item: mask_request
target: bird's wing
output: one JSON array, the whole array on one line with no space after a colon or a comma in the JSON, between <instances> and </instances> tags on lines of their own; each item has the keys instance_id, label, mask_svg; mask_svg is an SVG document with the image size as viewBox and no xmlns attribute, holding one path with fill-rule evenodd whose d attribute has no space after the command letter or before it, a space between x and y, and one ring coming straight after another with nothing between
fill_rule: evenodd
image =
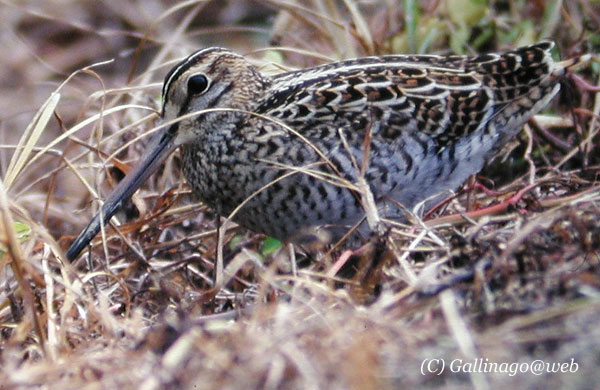
<instances>
[{"instance_id":1,"label":"bird's wing","mask_svg":"<svg viewBox=\"0 0 600 390\"><path fill-rule=\"evenodd\" d=\"M314 135L322 138L327 135L310 133L349 127L361 132L371 124L375 124L382 137L392 142L408 132L416 132L431 138L439 149L483 127L513 104L517 109L507 111L511 115L517 113L525 116L530 106L526 100L536 100L556 84L556 71L550 54L553 42L542 42L500 54L487 54L476 56L397 55L359 58L281 74L273 77L271 91L256 111L282 121L309 136Z\"/></svg>"}]
</instances>

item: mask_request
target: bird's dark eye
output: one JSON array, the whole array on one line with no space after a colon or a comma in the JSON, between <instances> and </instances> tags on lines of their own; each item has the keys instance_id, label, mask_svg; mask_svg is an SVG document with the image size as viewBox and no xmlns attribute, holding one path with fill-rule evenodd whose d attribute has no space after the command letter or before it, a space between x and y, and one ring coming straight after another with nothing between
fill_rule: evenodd
<instances>
[{"instance_id":1,"label":"bird's dark eye","mask_svg":"<svg viewBox=\"0 0 600 390\"><path fill-rule=\"evenodd\" d=\"M189 78L188 83L188 94L198 94L203 93L207 89L208 85L208 79L202 74L198 74Z\"/></svg>"}]
</instances>

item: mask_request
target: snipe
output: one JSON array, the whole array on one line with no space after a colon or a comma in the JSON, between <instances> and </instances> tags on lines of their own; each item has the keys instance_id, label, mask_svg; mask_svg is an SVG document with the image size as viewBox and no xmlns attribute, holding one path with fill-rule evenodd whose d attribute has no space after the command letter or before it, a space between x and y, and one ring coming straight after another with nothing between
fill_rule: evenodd
<instances>
[{"instance_id":1,"label":"snipe","mask_svg":"<svg viewBox=\"0 0 600 390\"><path fill-rule=\"evenodd\" d=\"M369 156L365 177L382 218L399 218L404 214L399 204L408 208L433 195L456 188L471 175L475 173L509 140L517 134L528 119L547 105L560 88L559 80L578 59L556 62L549 55L554 43L544 42L500 54L473 56L396 55L359 58L271 76L264 75L241 56L223 48L211 48L198 51L174 67L166 76L162 92L162 119L168 125L154 138L138 166L110 194L100 211L80 234L66 253L72 261L127 199L173 150L181 146L185 177L199 197L220 215L226 216L243 203L232 219L250 229L284 240L292 240L310 227L325 226L337 237L363 218L364 212L356 193L340 184L344 181L355 183L362 162L365 136L370 133Z\"/></svg>"}]
</instances>

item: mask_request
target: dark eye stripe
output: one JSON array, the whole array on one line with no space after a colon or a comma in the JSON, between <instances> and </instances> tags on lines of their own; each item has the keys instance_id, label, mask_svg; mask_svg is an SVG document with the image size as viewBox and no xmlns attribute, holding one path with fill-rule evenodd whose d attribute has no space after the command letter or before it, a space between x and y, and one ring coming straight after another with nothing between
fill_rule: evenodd
<instances>
[{"instance_id":1,"label":"dark eye stripe","mask_svg":"<svg viewBox=\"0 0 600 390\"><path fill-rule=\"evenodd\" d=\"M215 52L228 50L221 48L217 48L213 48L203 49L196 52L192 54L182 61L173 67L167 74L164 80L162 91L162 101L163 107L166 103L167 97L170 90L172 84L181 77L181 75L191 68L193 66L202 61L202 60L206 55Z\"/></svg>"},{"instance_id":2,"label":"dark eye stripe","mask_svg":"<svg viewBox=\"0 0 600 390\"><path fill-rule=\"evenodd\" d=\"M205 109L208 109L217 107L223 95L230 91L234 86L233 82L227 85L219 93L206 103ZM184 103L180 108L179 113L178 111L178 116L181 116L187 113L188 106L193 95L187 95L186 99Z\"/></svg>"},{"instance_id":3,"label":"dark eye stripe","mask_svg":"<svg viewBox=\"0 0 600 390\"><path fill-rule=\"evenodd\" d=\"M233 88L234 84L235 83L231 82L216 96L216 98L209 102L207 108L212 108L216 106L217 106L223 95L224 95L228 92Z\"/></svg>"}]
</instances>

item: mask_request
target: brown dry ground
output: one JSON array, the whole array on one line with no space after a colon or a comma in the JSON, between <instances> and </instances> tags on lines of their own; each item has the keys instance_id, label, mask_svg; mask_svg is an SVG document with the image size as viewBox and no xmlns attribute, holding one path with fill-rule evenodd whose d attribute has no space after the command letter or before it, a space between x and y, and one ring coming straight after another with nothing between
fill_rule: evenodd
<instances>
[{"instance_id":1,"label":"brown dry ground","mask_svg":"<svg viewBox=\"0 0 600 390\"><path fill-rule=\"evenodd\" d=\"M263 236L232 226L225 235L222 257L226 271L215 272L216 234L213 213L194 198L180 175L178 155L173 155L119 216L121 233L112 228L72 265L61 260L62 253L97 208L99 192L103 197L142 152L148 137L136 139L157 124L161 80L176 60L198 48L213 45L227 46L263 64L302 68L329 59L394 52L471 53L505 49L551 37L563 58L600 51L600 3L590 0L493 2L469 0L409 1L216 1L208 2L130 1L5 1L0 1L0 176L1 255L0 268L0 389L181 389L219 388L342 389L426 388L600 388L600 199L599 96L567 80L564 94L522 132L514 144L480 174L437 211L406 226L398 226L348 260L342 274L332 276L343 254L322 248L308 255L296 253L297 271L291 268L288 247L279 248ZM531 373L452 372L451 368L477 360L492 364L568 363L566 368L577 372ZM599 63L576 70L576 75L591 85L598 85ZM216 288L215 275L223 282Z\"/></svg>"}]
</instances>

